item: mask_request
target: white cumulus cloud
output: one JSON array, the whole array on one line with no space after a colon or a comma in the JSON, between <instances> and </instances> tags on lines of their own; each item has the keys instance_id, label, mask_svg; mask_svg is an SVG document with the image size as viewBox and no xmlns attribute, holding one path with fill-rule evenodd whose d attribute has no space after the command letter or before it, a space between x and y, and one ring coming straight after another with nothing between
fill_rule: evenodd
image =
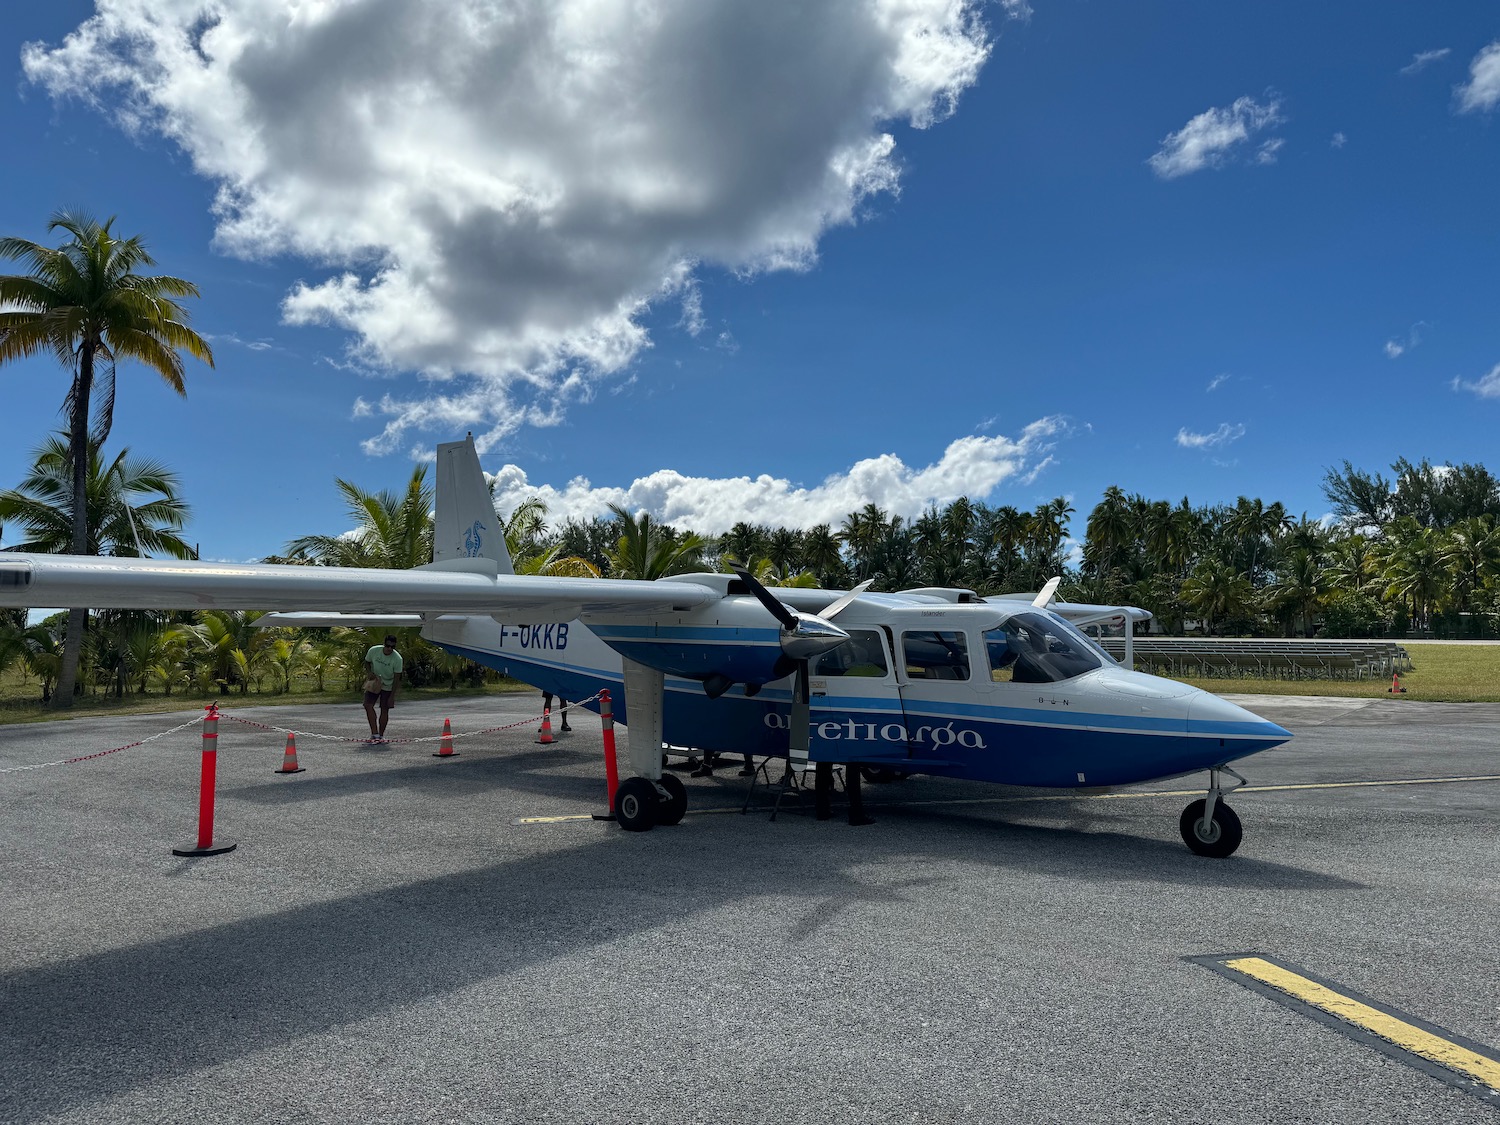
<instances>
[{"instance_id":1,"label":"white cumulus cloud","mask_svg":"<svg viewBox=\"0 0 1500 1125\"><path fill-rule=\"evenodd\" d=\"M615 503L633 512L648 511L661 520L708 534L719 534L741 521L806 529L821 524L836 526L851 512L871 502L892 514L913 519L930 505L944 505L964 495L979 501L1011 478L1028 485L1052 462L1051 451L1068 428L1064 418L1053 416L1029 424L1018 437L970 435L953 441L935 463L915 469L891 452L861 461L809 488L766 474L755 477L713 478L688 476L671 469L658 470L623 487L596 486L580 477L561 487L531 484L524 469L509 463L494 474L496 509L507 514L525 499L539 498L547 505L549 523L554 527L571 518L609 517L608 504Z\"/></svg>"},{"instance_id":2,"label":"white cumulus cloud","mask_svg":"<svg viewBox=\"0 0 1500 1125\"><path fill-rule=\"evenodd\" d=\"M1248 97L1241 97L1227 107L1209 109L1192 118L1184 127L1164 138L1160 149L1147 161L1161 179L1172 179L1204 169L1222 166L1237 148L1265 130L1285 121L1280 111L1280 99L1272 94L1263 105ZM1255 163L1273 163L1283 142L1278 138L1268 138L1256 149Z\"/></svg>"},{"instance_id":3,"label":"white cumulus cloud","mask_svg":"<svg viewBox=\"0 0 1500 1125\"><path fill-rule=\"evenodd\" d=\"M1226 422L1219 425L1215 430L1208 433L1197 433L1181 428L1175 438L1176 444L1184 448L1195 449L1211 449L1225 446L1243 437L1247 428L1242 424L1231 424Z\"/></svg>"},{"instance_id":4,"label":"white cumulus cloud","mask_svg":"<svg viewBox=\"0 0 1500 1125\"><path fill-rule=\"evenodd\" d=\"M1500 397L1500 364L1499 363L1486 374L1476 381L1469 381L1456 377L1451 381L1451 386L1454 391L1469 391L1481 398L1491 399Z\"/></svg>"},{"instance_id":5,"label":"white cumulus cloud","mask_svg":"<svg viewBox=\"0 0 1500 1125\"><path fill-rule=\"evenodd\" d=\"M1455 89L1458 112L1489 111L1500 105L1500 40L1496 40L1482 49L1470 63L1470 81Z\"/></svg>"},{"instance_id":6,"label":"white cumulus cloud","mask_svg":"<svg viewBox=\"0 0 1500 1125\"><path fill-rule=\"evenodd\" d=\"M371 452L391 451L428 426L474 427L486 449L521 425L553 422L601 378L623 370L650 342L641 318L655 301L680 301L687 332L707 323L694 278L706 267L744 273L809 267L825 230L855 221L862 199L900 187L893 124L926 127L952 113L990 54L982 0L861 0L799 5L662 0L651 3L546 0L97 0L96 12L59 45L27 44L23 71L57 97L81 97L137 132L158 132L185 150L198 173L216 182L217 247L249 258L295 255L318 269L284 298L287 323L336 325L353 333L352 359L367 367L419 371L430 385L380 401L385 430L366 443ZM1006 0L999 10L1015 20L1030 14L1025 2Z\"/></svg>"}]
</instances>

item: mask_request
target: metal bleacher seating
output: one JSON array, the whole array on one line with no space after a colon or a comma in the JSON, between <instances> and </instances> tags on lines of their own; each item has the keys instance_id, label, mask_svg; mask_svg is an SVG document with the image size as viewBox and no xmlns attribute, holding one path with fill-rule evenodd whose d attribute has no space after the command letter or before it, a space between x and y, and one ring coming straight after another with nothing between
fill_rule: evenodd
<instances>
[{"instance_id":1,"label":"metal bleacher seating","mask_svg":"<svg viewBox=\"0 0 1500 1125\"><path fill-rule=\"evenodd\" d=\"M1168 675L1207 678L1248 677L1278 679L1380 679L1412 670L1412 663L1406 648L1394 642L1375 640L1322 641L1262 639L1139 637L1133 639L1134 665L1138 670ZM1099 643L1118 660L1124 657L1124 638L1105 638Z\"/></svg>"}]
</instances>

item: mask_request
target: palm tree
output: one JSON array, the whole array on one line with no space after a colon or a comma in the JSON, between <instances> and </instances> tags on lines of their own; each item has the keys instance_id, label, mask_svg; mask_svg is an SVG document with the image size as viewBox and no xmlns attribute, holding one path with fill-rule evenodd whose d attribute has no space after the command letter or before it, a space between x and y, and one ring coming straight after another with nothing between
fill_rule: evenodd
<instances>
[{"instance_id":1,"label":"palm tree","mask_svg":"<svg viewBox=\"0 0 1500 1125\"><path fill-rule=\"evenodd\" d=\"M1123 565L1125 556L1134 550L1135 530L1132 524L1130 502L1118 486L1110 486L1089 516L1086 526L1085 562L1094 574L1102 576Z\"/></svg>"},{"instance_id":2,"label":"palm tree","mask_svg":"<svg viewBox=\"0 0 1500 1125\"><path fill-rule=\"evenodd\" d=\"M189 507L178 495L179 477L159 461L131 456L129 449L123 449L107 467L101 461L99 444L90 438L86 498L88 536L83 551L72 551L74 530L71 452L60 434L36 449L32 469L16 489L0 492L0 521L19 526L25 538L11 549L37 553L76 553L113 556L164 555L182 559L194 558L193 548L178 533L188 519Z\"/></svg>"},{"instance_id":3,"label":"palm tree","mask_svg":"<svg viewBox=\"0 0 1500 1125\"><path fill-rule=\"evenodd\" d=\"M342 478L335 482L357 527L340 536L308 535L287 543L287 554L291 560L334 566L399 569L408 569L429 563L432 558L433 532L433 490L426 480L426 465L417 465L403 495L389 491L369 492Z\"/></svg>"},{"instance_id":4,"label":"palm tree","mask_svg":"<svg viewBox=\"0 0 1500 1125\"><path fill-rule=\"evenodd\" d=\"M684 573L701 564L702 555L707 545L703 537L694 532L682 533L654 521L648 511L636 517L620 505L610 504L619 533L614 551L609 555L611 577L652 580L670 575Z\"/></svg>"},{"instance_id":5,"label":"palm tree","mask_svg":"<svg viewBox=\"0 0 1500 1125\"><path fill-rule=\"evenodd\" d=\"M1460 612L1468 610L1473 596L1500 572L1500 533L1491 516L1478 516L1460 521L1452 526L1441 554L1453 577L1456 598Z\"/></svg>"},{"instance_id":6,"label":"palm tree","mask_svg":"<svg viewBox=\"0 0 1500 1125\"><path fill-rule=\"evenodd\" d=\"M851 570L858 581L871 576L874 570L871 557L878 542L886 536L890 525L885 512L871 501L862 508L847 515L838 536L849 549Z\"/></svg>"},{"instance_id":7,"label":"palm tree","mask_svg":"<svg viewBox=\"0 0 1500 1125\"><path fill-rule=\"evenodd\" d=\"M1388 530L1390 539L1380 555L1386 597L1403 599L1409 604L1413 623L1419 628L1426 628L1429 612L1443 592L1445 571L1442 564L1440 534L1436 529L1423 527L1413 517L1403 516L1392 522Z\"/></svg>"},{"instance_id":8,"label":"palm tree","mask_svg":"<svg viewBox=\"0 0 1500 1125\"><path fill-rule=\"evenodd\" d=\"M231 684L239 682L241 694L247 693L252 665L258 664L258 653L268 643L267 631L255 628L253 622L263 614L254 611L205 610L198 613L199 622L190 628L201 658L200 669L210 669L207 684L216 684L220 694L227 694Z\"/></svg>"},{"instance_id":9,"label":"palm tree","mask_svg":"<svg viewBox=\"0 0 1500 1125\"><path fill-rule=\"evenodd\" d=\"M563 555L562 543L555 543L550 547L528 557L517 559L514 563L515 574L569 577L600 577L601 571L593 562L576 555Z\"/></svg>"},{"instance_id":10,"label":"palm tree","mask_svg":"<svg viewBox=\"0 0 1500 1125\"><path fill-rule=\"evenodd\" d=\"M1251 582L1233 563L1214 559L1202 560L1182 586L1181 596L1184 603L1202 616L1211 633L1224 621L1247 617L1254 611L1254 591Z\"/></svg>"},{"instance_id":11,"label":"palm tree","mask_svg":"<svg viewBox=\"0 0 1500 1125\"><path fill-rule=\"evenodd\" d=\"M509 517L502 521L502 530L508 552L513 560L536 554L539 549L539 543L547 530L545 520L547 509L546 503L539 497L531 497L517 505Z\"/></svg>"},{"instance_id":12,"label":"palm tree","mask_svg":"<svg viewBox=\"0 0 1500 1125\"><path fill-rule=\"evenodd\" d=\"M819 524L803 534L803 561L805 566L817 574L821 585L827 587L842 585L844 568L838 542L828 524Z\"/></svg>"},{"instance_id":13,"label":"palm tree","mask_svg":"<svg viewBox=\"0 0 1500 1125\"><path fill-rule=\"evenodd\" d=\"M1276 581L1268 590L1270 603L1280 609L1300 617L1305 636L1311 637L1313 633L1313 616L1326 592L1326 573L1316 552L1299 547L1292 550L1284 560Z\"/></svg>"},{"instance_id":14,"label":"palm tree","mask_svg":"<svg viewBox=\"0 0 1500 1125\"><path fill-rule=\"evenodd\" d=\"M116 362L133 359L156 371L173 390L185 395L182 350L213 366L212 348L187 325L188 314L178 299L199 296L196 286L178 277L137 274L139 268L155 264L139 236L121 240L112 233L113 218L102 224L81 213L58 212L49 223L49 231L64 230L71 238L54 249L16 237L0 238L0 258L18 260L30 268L28 274L0 276L0 363L49 352L73 373L64 407L69 419L69 449L72 471L71 554L86 554L90 534L87 499L91 440L101 446L112 428ZM71 707L87 609L70 609L55 707ZM97 415L93 411L97 375L102 375Z\"/></svg>"},{"instance_id":15,"label":"palm tree","mask_svg":"<svg viewBox=\"0 0 1500 1125\"><path fill-rule=\"evenodd\" d=\"M1353 595L1363 595L1372 592L1377 568L1374 548L1370 540L1360 533L1355 532L1338 539L1330 546L1326 571L1326 584L1346 594Z\"/></svg>"}]
</instances>

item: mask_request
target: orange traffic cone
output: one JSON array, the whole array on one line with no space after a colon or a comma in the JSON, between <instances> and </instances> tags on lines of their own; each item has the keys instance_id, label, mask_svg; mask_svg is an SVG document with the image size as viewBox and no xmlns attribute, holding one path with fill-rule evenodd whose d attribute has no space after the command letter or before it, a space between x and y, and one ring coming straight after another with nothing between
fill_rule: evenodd
<instances>
[{"instance_id":1,"label":"orange traffic cone","mask_svg":"<svg viewBox=\"0 0 1500 1125\"><path fill-rule=\"evenodd\" d=\"M1407 689L1400 685L1398 673L1393 672L1393 677L1392 686L1386 690L1390 693L1405 693Z\"/></svg>"},{"instance_id":2,"label":"orange traffic cone","mask_svg":"<svg viewBox=\"0 0 1500 1125\"><path fill-rule=\"evenodd\" d=\"M440 749L431 756L444 757L460 756L453 749L450 719L445 718L440 741Z\"/></svg>"},{"instance_id":3,"label":"orange traffic cone","mask_svg":"<svg viewBox=\"0 0 1500 1125\"><path fill-rule=\"evenodd\" d=\"M542 723L538 738L536 740L537 744L549 745L554 743L550 720L550 708L545 708L542 719Z\"/></svg>"},{"instance_id":4,"label":"orange traffic cone","mask_svg":"<svg viewBox=\"0 0 1500 1125\"><path fill-rule=\"evenodd\" d=\"M305 771L298 764L294 733L288 732L282 767L275 772L281 774L288 774Z\"/></svg>"}]
</instances>

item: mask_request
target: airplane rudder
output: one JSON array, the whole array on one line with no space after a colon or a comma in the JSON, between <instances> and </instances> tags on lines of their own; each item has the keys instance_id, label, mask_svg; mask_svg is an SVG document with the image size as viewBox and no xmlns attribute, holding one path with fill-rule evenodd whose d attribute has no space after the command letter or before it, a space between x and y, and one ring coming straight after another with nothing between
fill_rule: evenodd
<instances>
[{"instance_id":1,"label":"airplane rudder","mask_svg":"<svg viewBox=\"0 0 1500 1125\"><path fill-rule=\"evenodd\" d=\"M503 528L494 507L471 435L463 441L440 443L437 448L434 541L434 563L465 558L488 558L496 563L501 574L515 573L504 540Z\"/></svg>"}]
</instances>

